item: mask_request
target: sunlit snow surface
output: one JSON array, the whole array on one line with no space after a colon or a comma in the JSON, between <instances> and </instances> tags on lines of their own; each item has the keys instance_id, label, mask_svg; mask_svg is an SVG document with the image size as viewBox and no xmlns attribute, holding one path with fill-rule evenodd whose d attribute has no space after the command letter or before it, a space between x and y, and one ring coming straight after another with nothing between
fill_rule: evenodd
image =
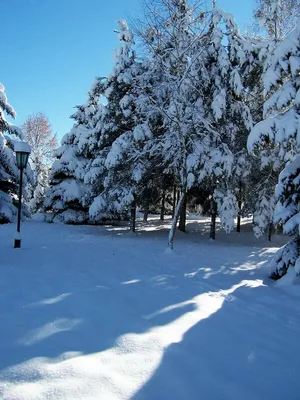
<instances>
[{"instance_id":1,"label":"sunlit snow surface","mask_svg":"<svg viewBox=\"0 0 300 400\"><path fill-rule=\"evenodd\" d=\"M278 285L268 281L267 264L278 247L285 241L277 236L272 244L254 239L247 224L241 234L218 234L216 243L207 239L208 220L201 218L197 221L190 218L188 226L189 234L177 233L174 252L166 251L168 221L162 223L153 219L146 224L139 222L137 235L129 234L126 227L91 227L29 222L23 224L23 246L21 250L12 248L15 227L11 225L0 225L0 398L5 400L66 399L183 399L226 400L299 399L300 343L300 286L292 275Z\"/></svg>"}]
</instances>

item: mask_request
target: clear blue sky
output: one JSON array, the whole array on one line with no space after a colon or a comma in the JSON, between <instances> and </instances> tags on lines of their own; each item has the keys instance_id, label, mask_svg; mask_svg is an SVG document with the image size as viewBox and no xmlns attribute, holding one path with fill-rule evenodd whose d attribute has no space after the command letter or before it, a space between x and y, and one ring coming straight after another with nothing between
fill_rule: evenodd
<instances>
[{"instance_id":1,"label":"clear blue sky","mask_svg":"<svg viewBox=\"0 0 300 400\"><path fill-rule=\"evenodd\" d=\"M16 124L21 125L29 114L41 111L45 113L49 118L54 130L60 138L71 128L72 122L69 118L75 105L85 102L87 93L95 76L106 76L111 70L113 63L112 55L118 44L116 34L112 31L117 28L116 21L131 16L137 16L141 7L141 0L11 0L3 1L0 9L1 27L1 58L0 81L4 84L9 101L17 112ZM254 0L219 0L216 5L234 14L241 28L249 22Z\"/></svg>"}]
</instances>

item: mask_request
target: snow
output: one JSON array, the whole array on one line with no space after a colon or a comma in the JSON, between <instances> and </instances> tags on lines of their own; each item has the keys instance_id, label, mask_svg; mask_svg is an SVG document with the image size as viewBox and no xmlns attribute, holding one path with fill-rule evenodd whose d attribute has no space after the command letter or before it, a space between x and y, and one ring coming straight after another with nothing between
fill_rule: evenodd
<instances>
[{"instance_id":1,"label":"snow","mask_svg":"<svg viewBox=\"0 0 300 400\"><path fill-rule=\"evenodd\" d=\"M299 116L295 106L289 109L283 114L279 114L275 117L271 117L258 123L259 124L255 125L250 134L248 140L248 149L251 153L254 149L256 144L260 142L262 138L267 137L272 141L279 143L286 141L296 136L297 143L299 146L300 142Z\"/></svg>"},{"instance_id":2,"label":"snow","mask_svg":"<svg viewBox=\"0 0 300 400\"><path fill-rule=\"evenodd\" d=\"M221 89L221 90L219 93L215 94L214 99L212 103L212 107L214 115L216 121L220 119L221 118L226 107L226 94L224 89Z\"/></svg>"},{"instance_id":3,"label":"snow","mask_svg":"<svg viewBox=\"0 0 300 400\"><path fill-rule=\"evenodd\" d=\"M17 117L16 116L16 113L12 106L8 103L4 85L1 82L0 84L0 105L3 110L9 115L13 118ZM1 118L5 121L3 113L2 112Z\"/></svg>"},{"instance_id":4,"label":"snow","mask_svg":"<svg viewBox=\"0 0 300 400\"><path fill-rule=\"evenodd\" d=\"M231 85L234 89L235 94L238 96L240 96L241 92L242 92L243 88L240 75L239 74L237 70L234 70L231 75Z\"/></svg>"},{"instance_id":5,"label":"snow","mask_svg":"<svg viewBox=\"0 0 300 400\"><path fill-rule=\"evenodd\" d=\"M21 141L16 141L14 145L14 151L16 152L20 152L31 153L31 149L29 144L27 142Z\"/></svg>"},{"instance_id":6,"label":"snow","mask_svg":"<svg viewBox=\"0 0 300 400\"><path fill-rule=\"evenodd\" d=\"M226 191L219 190L215 190L214 195L215 200L216 200L222 225L226 233L230 233L234 228L235 225L234 222L235 217L238 213L238 206L237 201L235 195L231 191L227 189Z\"/></svg>"},{"instance_id":7,"label":"snow","mask_svg":"<svg viewBox=\"0 0 300 400\"><path fill-rule=\"evenodd\" d=\"M300 390L299 375L300 361L299 284L291 269L284 285L268 281L268 263L283 241L281 237L275 237L272 245L253 239L250 225L243 225L241 234L233 233L229 236L218 231L216 243L208 240L209 219L203 218L190 218L187 225L188 235L178 232L174 251L165 252L169 225L169 220L160 223L152 217L148 223L138 222L139 232L135 235L127 233L127 226L70 226L30 221L22 224L22 250L16 251L13 247L14 224L0 226L0 263L1 267L0 294L0 398L4 400L69 399L216 399L296 399Z\"/></svg>"},{"instance_id":8,"label":"snow","mask_svg":"<svg viewBox=\"0 0 300 400\"><path fill-rule=\"evenodd\" d=\"M288 104L295 98L296 94L296 90L292 83L288 80L282 87L280 91L276 92L265 102L264 107L264 112L266 116L268 116L268 112L274 108L280 109L286 105L290 105Z\"/></svg>"}]
</instances>

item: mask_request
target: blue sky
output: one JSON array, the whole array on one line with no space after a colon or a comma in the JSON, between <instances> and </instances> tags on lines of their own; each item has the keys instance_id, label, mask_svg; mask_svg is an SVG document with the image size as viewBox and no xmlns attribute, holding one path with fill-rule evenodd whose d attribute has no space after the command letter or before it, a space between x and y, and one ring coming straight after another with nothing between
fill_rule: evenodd
<instances>
[{"instance_id":1,"label":"blue sky","mask_svg":"<svg viewBox=\"0 0 300 400\"><path fill-rule=\"evenodd\" d=\"M113 63L112 55L118 44L116 35L113 31L116 27L116 21L131 16L137 16L141 7L141 0L10 0L3 3L0 10L1 20L1 49L2 53L0 81L4 84L9 101L17 112L16 124L21 125L28 115L42 110L49 118L54 130L60 139L70 128L73 122L69 119L75 105L85 102L87 92L95 76L106 76L111 70ZM254 0L219 0L216 5L234 14L241 28L249 22Z\"/></svg>"}]
</instances>

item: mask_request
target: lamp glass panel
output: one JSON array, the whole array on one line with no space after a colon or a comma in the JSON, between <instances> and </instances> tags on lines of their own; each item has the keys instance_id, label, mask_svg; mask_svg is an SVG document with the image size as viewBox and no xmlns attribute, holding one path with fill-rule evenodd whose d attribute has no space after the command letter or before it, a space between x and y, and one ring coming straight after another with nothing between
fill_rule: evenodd
<instances>
[{"instance_id":1,"label":"lamp glass panel","mask_svg":"<svg viewBox=\"0 0 300 400\"><path fill-rule=\"evenodd\" d=\"M16 159L18 168L22 168L22 169L26 168L27 163L28 161L29 153L25 152L16 152Z\"/></svg>"},{"instance_id":2,"label":"lamp glass panel","mask_svg":"<svg viewBox=\"0 0 300 400\"><path fill-rule=\"evenodd\" d=\"M21 158L21 154L22 153L18 152L16 154L16 159L18 168L21 168L21 161L22 163Z\"/></svg>"},{"instance_id":3,"label":"lamp glass panel","mask_svg":"<svg viewBox=\"0 0 300 400\"><path fill-rule=\"evenodd\" d=\"M21 166L22 168L26 168L27 163L29 155L29 153L27 153L23 152L21 156Z\"/></svg>"}]
</instances>

